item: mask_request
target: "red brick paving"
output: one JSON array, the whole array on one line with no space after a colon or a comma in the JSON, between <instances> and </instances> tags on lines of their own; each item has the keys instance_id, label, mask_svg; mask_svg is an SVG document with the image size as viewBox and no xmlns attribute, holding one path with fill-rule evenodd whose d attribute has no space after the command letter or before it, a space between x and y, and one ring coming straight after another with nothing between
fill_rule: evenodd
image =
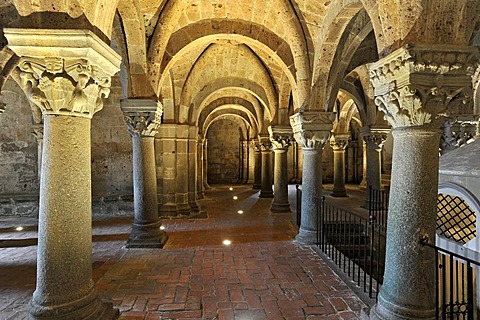
<instances>
[{"instance_id":1,"label":"red brick paving","mask_svg":"<svg viewBox=\"0 0 480 320\"><path fill-rule=\"evenodd\" d=\"M209 217L205 219L177 219L163 220L170 237L164 250L150 249L128 249L122 248L129 231L130 218L119 218L94 221L93 276L98 290L102 298L110 299L121 312L121 319L340 319L358 319L360 310L364 305L309 246L300 245L291 240L297 231L291 222L293 214L274 215L268 211L272 199L259 199L256 193L247 187L235 187L232 192L225 187L209 191L203 203L208 209ZM21 248L0 248L0 319L26 319L25 306L34 290L35 276L35 246ZM0 218L0 222L7 228L19 222ZM35 237L35 228L30 228L29 234L22 234L23 237ZM232 245L225 246L220 243L227 238L232 241ZM245 214L239 215L237 210L243 210ZM232 200L233 195L237 195L239 200ZM293 192L290 201L293 209ZM5 234L0 230L0 240Z\"/></svg>"}]
</instances>

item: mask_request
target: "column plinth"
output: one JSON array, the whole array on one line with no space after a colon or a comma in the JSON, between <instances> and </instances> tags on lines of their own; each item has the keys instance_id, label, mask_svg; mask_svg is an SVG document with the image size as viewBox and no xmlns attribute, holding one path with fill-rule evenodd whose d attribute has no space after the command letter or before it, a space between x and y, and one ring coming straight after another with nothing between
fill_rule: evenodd
<instances>
[{"instance_id":1,"label":"column plinth","mask_svg":"<svg viewBox=\"0 0 480 320\"><path fill-rule=\"evenodd\" d=\"M336 134L334 137L333 135L329 145L332 147L334 155L334 182L333 191L331 195L334 197L347 197L347 194L345 186L345 151L349 141L350 137L348 134Z\"/></svg>"},{"instance_id":2,"label":"column plinth","mask_svg":"<svg viewBox=\"0 0 480 320\"><path fill-rule=\"evenodd\" d=\"M380 290L377 304L372 307L369 319L435 319L435 251L420 244L420 239L425 238L431 243L435 243L435 234L438 186L439 146L442 126L447 115L458 111L462 105L462 113L470 113L468 101L472 94L471 76L478 58L476 49L470 47L409 45L395 51L388 56L370 66L370 76L375 92L375 102L393 128L394 143L386 246L385 273L384 282Z\"/></svg>"},{"instance_id":3,"label":"column plinth","mask_svg":"<svg viewBox=\"0 0 480 320\"><path fill-rule=\"evenodd\" d=\"M119 70L120 58L113 50L90 31L81 30L11 29L5 28L4 32L9 46L20 58L19 63L21 83L30 101L41 109L44 119L43 142L40 185L36 288L28 307L29 319L113 319L118 317L118 310L112 308L112 304L103 302L99 299L92 279L91 180L91 148L90 131L92 116L103 107L102 98L109 95L111 77Z\"/></svg>"},{"instance_id":4,"label":"column plinth","mask_svg":"<svg viewBox=\"0 0 480 320\"><path fill-rule=\"evenodd\" d=\"M287 155L292 137L292 130L290 126L271 126L269 128L270 138L275 156L274 169L274 197L271 208L271 211L275 213L289 212L291 211L288 199L288 178Z\"/></svg>"},{"instance_id":5,"label":"column plinth","mask_svg":"<svg viewBox=\"0 0 480 320\"><path fill-rule=\"evenodd\" d=\"M272 167L272 145L269 138L260 138L261 160L261 188L259 198L274 198L272 186L273 182Z\"/></svg>"},{"instance_id":6,"label":"column plinth","mask_svg":"<svg viewBox=\"0 0 480 320\"><path fill-rule=\"evenodd\" d=\"M299 242L306 244L314 244L317 240L317 231L318 231L316 203L322 194L322 157L323 149L328 141L333 125L334 114L326 112L302 112L289 117L293 130L294 137L298 144L302 146L303 154L303 159L301 213L301 223L299 233L295 239Z\"/></svg>"},{"instance_id":7,"label":"column plinth","mask_svg":"<svg viewBox=\"0 0 480 320\"><path fill-rule=\"evenodd\" d=\"M129 99L121 101L121 107L124 114L124 119L127 125L128 130L132 137L133 151L133 175L134 197L134 220L132 224L132 229L126 244L126 248L162 248L166 242L168 238L165 232L160 229L161 222L158 215L157 183L156 178L155 149L154 151L155 140L154 137L160 124L162 112L162 107L157 101L142 99Z\"/></svg>"}]
</instances>

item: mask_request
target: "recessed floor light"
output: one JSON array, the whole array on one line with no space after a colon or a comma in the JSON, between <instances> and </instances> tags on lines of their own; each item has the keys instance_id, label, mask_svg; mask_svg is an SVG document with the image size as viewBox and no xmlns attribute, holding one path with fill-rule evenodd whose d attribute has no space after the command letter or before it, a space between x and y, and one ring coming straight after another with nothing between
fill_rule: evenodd
<instances>
[{"instance_id":1,"label":"recessed floor light","mask_svg":"<svg viewBox=\"0 0 480 320\"><path fill-rule=\"evenodd\" d=\"M239 198L236 196L234 196L233 199L236 200Z\"/></svg>"},{"instance_id":2,"label":"recessed floor light","mask_svg":"<svg viewBox=\"0 0 480 320\"><path fill-rule=\"evenodd\" d=\"M22 231L23 229L24 228L20 226L15 229L17 231Z\"/></svg>"},{"instance_id":3,"label":"recessed floor light","mask_svg":"<svg viewBox=\"0 0 480 320\"><path fill-rule=\"evenodd\" d=\"M243 214L245 212L243 210L239 210L238 213L239 214Z\"/></svg>"},{"instance_id":4,"label":"recessed floor light","mask_svg":"<svg viewBox=\"0 0 480 320\"><path fill-rule=\"evenodd\" d=\"M165 230L165 226L161 225L163 226L160 226L160 230Z\"/></svg>"},{"instance_id":5,"label":"recessed floor light","mask_svg":"<svg viewBox=\"0 0 480 320\"><path fill-rule=\"evenodd\" d=\"M225 240L224 239L223 244L227 246L231 245L231 241L229 240Z\"/></svg>"},{"instance_id":6,"label":"recessed floor light","mask_svg":"<svg viewBox=\"0 0 480 320\"><path fill-rule=\"evenodd\" d=\"M230 191L234 189L232 188L231 186L229 189Z\"/></svg>"}]
</instances>

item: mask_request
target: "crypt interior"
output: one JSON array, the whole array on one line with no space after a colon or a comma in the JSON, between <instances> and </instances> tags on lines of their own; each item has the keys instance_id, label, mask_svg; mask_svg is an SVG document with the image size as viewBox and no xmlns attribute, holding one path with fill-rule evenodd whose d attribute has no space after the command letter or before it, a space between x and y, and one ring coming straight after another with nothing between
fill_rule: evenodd
<instances>
[{"instance_id":1,"label":"crypt interior","mask_svg":"<svg viewBox=\"0 0 480 320\"><path fill-rule=\"evenodd\" d=\"M65 0L1 0L0 7L0 319L431 319L438 317L478 319L479 285L476 280L480 248L476 231L480 209L480 66L480 1L474 0ZM340 258L327 255L339 238L355 238L345 233L358 227L357 217L366 221L365 240L385 243L373 251L384 250L380 277L358 257L349 257L351 243L340 243ZM376 294L368 297L334 265L338 258L354 272L366 271ZM461 303L443 303L438 293L466 287ZM461 272L445 276L447 265L466 264L463 280L451 283ZM335 206L336 221L325 219L327 206ZM383 226L375 212L381 207L389 215ZM371 196L376 192L389 199L384 203ZM353 212L354 222L346 222L347 212ZM449 261L441 260L441 251L449 253Z\"/></svg>"}]
</instances>

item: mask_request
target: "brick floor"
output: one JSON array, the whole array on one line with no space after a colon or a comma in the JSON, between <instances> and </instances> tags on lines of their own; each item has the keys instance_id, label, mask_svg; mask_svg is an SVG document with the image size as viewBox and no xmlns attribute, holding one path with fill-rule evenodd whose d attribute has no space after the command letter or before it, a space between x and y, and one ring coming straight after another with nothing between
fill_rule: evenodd
<instances>
[{"instance_id":1,"label":"brick floor","mask_svg":"<svg viewBox=\"0 0 480 320\"><path fill-rule=\"evenodd\" d=\"M121 312L121 319L358 319L360 310L365 307L349 288L344 284L309 246L301 245L292 240L296 233L296 227L292 226L293 214L270 214L271 199L259 199L257 194L249 188L236 186L231 191L226 187L219 187L207 192L207 197L200 202L207 208L209 216L205 219L165 219L163 223L170 237L164 249L135 249L127 250L123 246L128 235L131 218L94 219L93 277L101 297L112 301ZM35 288L35 274L36 246L27 242L25 247L0 248L0 319L26 319L25 307ZM19 240L36 238L35 219L9 219L0 217L0 246L2 239ZM291 188L291 205L294 209L294 188ZM20 232L13 231L20 224L26 228ZM226 238L233 243L228 246L221 244ZM235 194L239 199L233 200Z\"/></svg>"}]
</instances>

